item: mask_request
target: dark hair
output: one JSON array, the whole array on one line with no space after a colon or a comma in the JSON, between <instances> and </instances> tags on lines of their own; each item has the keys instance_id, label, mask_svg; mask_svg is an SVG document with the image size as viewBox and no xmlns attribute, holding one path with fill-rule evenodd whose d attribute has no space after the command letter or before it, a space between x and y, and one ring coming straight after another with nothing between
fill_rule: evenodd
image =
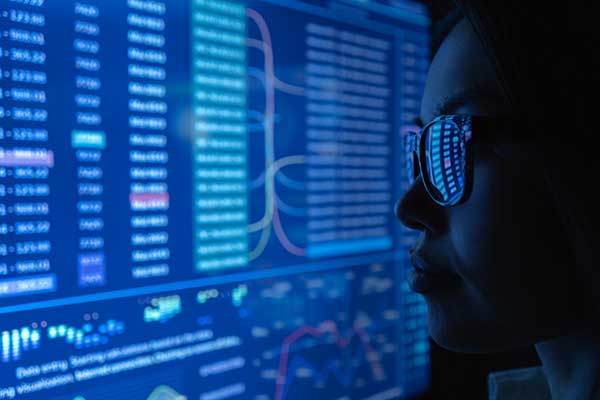
<instances>
[{"instance_id":1,"label":"dark hair","mask_svg":"<svg viewBox=\"0 0 600 400\"><path fill-rule=\"evenodd\" d=\"M431 43L431 53L432 57L436 54L438 50L445 38L458 22L462 20L464 16L461 10L458 7L446 8L432 8L432 19L431 34L432 38Z\"/></svg>"},{"instance_id":2,"label":"dark hair","mask_svg":"<svg viewBox=\"0 0 600 400\"><path fill-rule=\"evenodd\" d=\"M600 268L596 259L596 248L599 242L596 188L600 175L598 155L592 140L596 134L592 114L594 84L599 73L598 60L591 57L597 48L597 34L594 30L593 14L579 2L528 2L520 0L486 1L468 0L455 0L454 4L470 22L481 40L495 70L498 81L514 113L525 121L524 135L531 135L539 144L538 148L543 160L540 179L546 180L550 196L562 218L563 226L569 238L574 258L575 270L569 270L570 266L565 266L566 272L573 271L589 299L590 310L600 316ZM451 22L457 18L447 17Z\"/></svg>"}]
</instances>

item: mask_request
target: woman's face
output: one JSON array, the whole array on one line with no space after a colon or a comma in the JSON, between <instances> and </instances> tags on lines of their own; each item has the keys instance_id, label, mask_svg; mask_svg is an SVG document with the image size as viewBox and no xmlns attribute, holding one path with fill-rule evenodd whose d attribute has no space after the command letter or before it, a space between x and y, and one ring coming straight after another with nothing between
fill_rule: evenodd
<instances>
[{"instance_id":1,"label":"woman's face","mask_svg":"<svg viewBox=\"0 0 600 400\"><path fill-rule=\"evenodd\" d=\"M535 155L524 152L523 144L511 144L508 152L475 143L473 189L468 201L455 207L443 208L435 204L428 196L420 178L397 204L397 217L407 226L421 231L421 236L410 255L416 265L421 284L413 284L413 288L422 292L428 305L430 333L437 343L452 350L471 352L494 351L531 343L564 334L575 325L578 300L573 290L572 257L549 193L545 189L543 171L535 162ZM449 34L435 56L430 69L421 109L421 119L426 123L440 114L501 115L507 111L494 71L470 23L463 19ZM477 132L472 132L476 142Z\"/></svg>"}]
</instances>

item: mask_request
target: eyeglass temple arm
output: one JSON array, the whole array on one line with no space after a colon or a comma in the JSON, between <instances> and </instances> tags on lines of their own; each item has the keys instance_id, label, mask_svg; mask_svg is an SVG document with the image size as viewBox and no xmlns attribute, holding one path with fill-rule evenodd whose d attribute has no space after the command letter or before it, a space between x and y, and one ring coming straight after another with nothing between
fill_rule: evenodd
<instances>
[{"instance_id":1,"label":"eyeglass temple arm","mask_svg":"<svg viewBox=\"0 0 600 400\"><path fill-rule=\"evenodd\" d=\"M499 139L506 140L522 140L526 139L527 135L525 135L522 129L520 129L521 124L517 118L507 117L472 116L471 121L471 128L478 140L494 141Z\"/></svg>"},{"instance_id":2,"label":"eyeglass temple arm","mask_svg":"<svg viewBox=\"0 0 600 400\"><path fill-rule=\"evenodd\" d=\"M412 152L417 152L418 150L418 143L420 136L420 132L409 131L407 135L406 133L405 139L405 143L407 151Z\"/></svg>"}]
</instances>

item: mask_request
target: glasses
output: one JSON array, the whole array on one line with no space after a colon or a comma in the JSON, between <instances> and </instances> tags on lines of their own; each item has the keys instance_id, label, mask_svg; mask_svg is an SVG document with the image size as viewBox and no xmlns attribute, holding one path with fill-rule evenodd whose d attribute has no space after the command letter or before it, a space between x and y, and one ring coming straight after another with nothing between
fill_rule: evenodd
<instances>
[{"instance_id":1,"label":"glasses","mask_svg":"<svg viewBox=\"0 0 600 400\"><path fill-rule=\"evenodd\" d=\"M473 132L477 136L477 140L491 138L498 133L506 134L505 130L500 128L508 121L504 119L465 115L444 115L436 118L426 125L418 132L410 132L406 139L406 148L408 176L411 184L420 176L429 195L434 202L444 207L451 207L465 202L470 195L473 179L473 157L472 142Z\"/></svg>"}]
</instances>

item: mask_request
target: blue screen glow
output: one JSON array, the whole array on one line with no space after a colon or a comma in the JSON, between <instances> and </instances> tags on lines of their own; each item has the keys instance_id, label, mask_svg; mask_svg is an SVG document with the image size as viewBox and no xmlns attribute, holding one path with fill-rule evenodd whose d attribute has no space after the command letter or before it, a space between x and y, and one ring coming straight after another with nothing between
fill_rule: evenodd
<instances>
[{"instance_id":1,"label":"blue screen glow","mask_svg":"<svg viewBox=\"0 0 600 400\"><path fill-rule=\"evenodd\" d=\"M427 9L413 1L326 0L0 0L0 399L43 400L189 400L399 399L423 392L429 385L429 353L425 304L406 286L407 250L416 238L393 220L393 203L407 188L402 134L416 117L429 61Z\"/></svg>"}]
</instances>

